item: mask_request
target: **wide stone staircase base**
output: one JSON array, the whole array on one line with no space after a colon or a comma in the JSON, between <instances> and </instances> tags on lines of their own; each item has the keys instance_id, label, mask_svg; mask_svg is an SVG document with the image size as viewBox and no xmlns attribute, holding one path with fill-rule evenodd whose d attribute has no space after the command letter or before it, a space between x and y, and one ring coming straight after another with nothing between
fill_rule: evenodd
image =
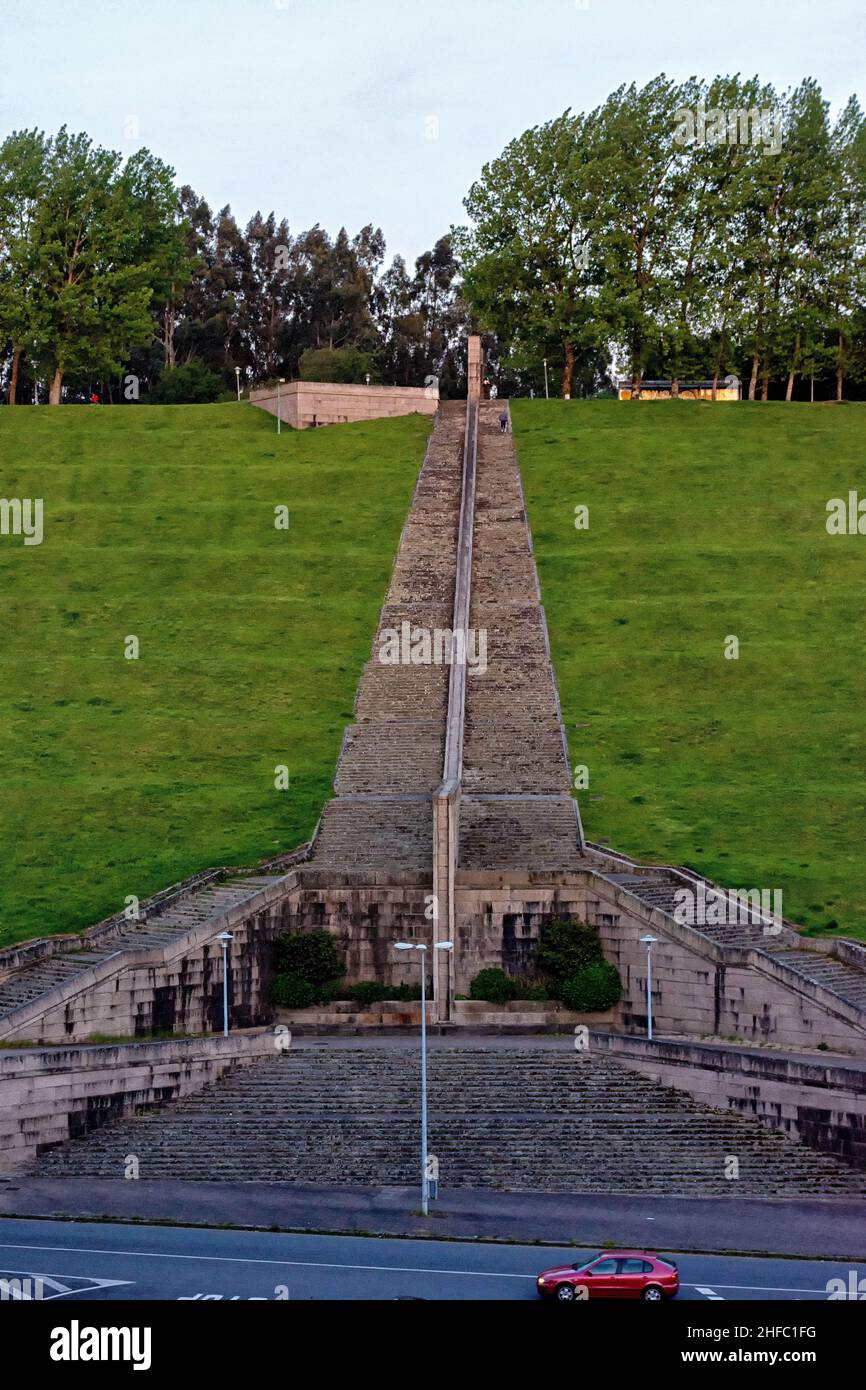
<instances>
[{"instance_id":1,"label":"wide stone staircase base","mask_svg":"<svg viewBox=\"0 0 866 1390\"><path fill-rule=\"evenodd\" d=\"M789 1196L866 1195L866 1175L733 1113L713 1110L625 1069L610 1057L577 1052L571 1047L447 1046L431 1044L429 1059L429 1135L443 1187L545 1192ZM337 1186L410 1186L419 1176L419 1053L417 1045L382 1042L364 1047L306 1044L228 1077L169 1107L126 1120L43 1155L36 1170L40 1176L122 1177L129 1154L136 1155L139 1178Z\"/></svg>"}]
</instances>

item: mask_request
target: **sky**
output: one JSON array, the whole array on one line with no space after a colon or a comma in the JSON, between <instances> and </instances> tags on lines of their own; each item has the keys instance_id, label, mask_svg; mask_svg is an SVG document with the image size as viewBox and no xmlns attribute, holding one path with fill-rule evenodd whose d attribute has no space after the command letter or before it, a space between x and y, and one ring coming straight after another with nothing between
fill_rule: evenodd
<instances>
[{"instance_id":1,"label":"sky","mask_svg":"<svg viewBox=\"0 0 866 1390\"><path fill-rule=\"evenodd\" d=\"M318 222L333 234L344 224L352 235L369 221L382 228L390 251L411 261L464 216L462 200L483 166L524 130L571 109L591 110L622 82L643 83L663 71L675 79L738 72L785 86L815 76L835 111L854 92L866 106L866 0L758 0L737 4L716 0L646 0L0 0L0 137L21 128L86 130L97 143L128 153L144 144L174 168L179 183L188 183L216 209L229 204L241 223L257 210L285 215L294 234Z\"/></svg>"}]
</instances>

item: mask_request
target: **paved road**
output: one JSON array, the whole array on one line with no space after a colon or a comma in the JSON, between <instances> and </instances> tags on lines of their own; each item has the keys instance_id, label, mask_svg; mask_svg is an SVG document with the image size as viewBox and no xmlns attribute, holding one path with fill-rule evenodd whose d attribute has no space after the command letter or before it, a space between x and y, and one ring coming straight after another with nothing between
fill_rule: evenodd
<instances>
[{"instance_id":1,"label":"paved road","mask_svg":"<svg viewBox=\"0 0 866 1390\"><path fill-rule=\"evenodd\" d=\"M333 1236L300 1235L19 1220L0 1220L0 1279L41 1278L44 1297L69 1301L134 1300L330 1299L353 1300L419 1298L434 1300L536 1300L535 1277L543 1267L579 1261L584 1251L543 1247ZM678 1254L683 1300L710 1301L737 1300L826 1301L829 1279L841 1279L846 1289L855 1290L860 1279L866 1293L866 1266L820 1261Z\"/></svg>"}]
</instances>

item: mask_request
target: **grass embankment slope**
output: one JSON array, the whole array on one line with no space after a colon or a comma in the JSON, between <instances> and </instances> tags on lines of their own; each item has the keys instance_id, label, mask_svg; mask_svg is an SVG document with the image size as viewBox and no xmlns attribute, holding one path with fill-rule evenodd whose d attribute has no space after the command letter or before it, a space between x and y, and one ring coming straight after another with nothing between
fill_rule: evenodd
<instances>
[{"instance_id":1,"label":"grass embankment slope","mask_svg":"<svg viewBox=\"0 0 866 1390\"><path fill-rule=\"evenodd\" d=\"M121 908L127 895L145 896L212 864L250 862L292 848L310 834L329 791L344 726L351 721L354 692L371 640L429 430L429 419L413 417L277 437L273 418L244 404L207 407L120 407L0 410L0 497L44 498L44 542L27 548L17 537L0 536L0 847L0 943L84 927ZM273 777L279 763L290 769L291 789L277 792ZM290 531L275 530L275 506L290 507ZM125 638L139 637L140 659L125 660Z\"/></svg>"},{"instance_id":2,"label":"grass embankment slope","mask_svg":"<svg viewBox=\"0 0 866 1390\"><path fill-rule=\"evenodd\" d=\"M863 608L866 536L828 536L826 502L862 485L866 406L517 401L513 418L572 760L589 767L590 787L580 794L587 835L652 861L684 863L733 888L781 887L785 914L812 932L866 936L866 671ZM589 505L589 530L574 529L577 504ZM727 636L739 637L739 660L724 659Z\"/></svg>"}]
</instances>

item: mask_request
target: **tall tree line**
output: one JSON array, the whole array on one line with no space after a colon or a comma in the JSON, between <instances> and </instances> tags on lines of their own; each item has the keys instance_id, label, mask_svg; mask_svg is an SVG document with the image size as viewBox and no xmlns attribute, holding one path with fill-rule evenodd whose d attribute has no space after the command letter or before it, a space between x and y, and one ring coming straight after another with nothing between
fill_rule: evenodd
<instances>
[{"instance_id":1,"label":"tall tree line","mask_svg":"<svg viewBox=\"0 0 866 1390\"><path fill-rule=\"evenodd\" d=\"M465 319L451 239L446 235L409 270L399 256L386 268L384 234L370 223L353 236L342 228L333 239L320 225L293 235L286 219L258 212L241 228L227 205L216 213L189 185L176 190L173 171L144 149L127 160L63 129L54 138L37 131L15 132L0 145L0 382L7 402L86 400L95 388L104 399L196 399L243 384L303 375L305 355L319 374L419 386L436 376L444 395L466 388L459 347Z\"/></svg>"},{"instance_id":2,"label":"tall tree line","mask_svg":"<svg viewBox=\"0 0 866 1390\"><path fill-rule=\"evenodd\" d=\"M855 97L833 121L818 85L809 79L783 94L756 78L725 77L676 84L662 75L644 87L623 86L590 114L571 112L525 132L485 168L464 202L471 221L454 232L464 274L464 295L481 324L497 334L515 371L536 382L542 357L558 365L561 394L571 396L576 379L599 384L609 363L630 376L636 394L644 377L720 379L730 372L742 377L750 400L776 393L792 400L798 378L829 378L840 400L848 382L866 377L866 123Z\"/></svg>"}]
</instances>

